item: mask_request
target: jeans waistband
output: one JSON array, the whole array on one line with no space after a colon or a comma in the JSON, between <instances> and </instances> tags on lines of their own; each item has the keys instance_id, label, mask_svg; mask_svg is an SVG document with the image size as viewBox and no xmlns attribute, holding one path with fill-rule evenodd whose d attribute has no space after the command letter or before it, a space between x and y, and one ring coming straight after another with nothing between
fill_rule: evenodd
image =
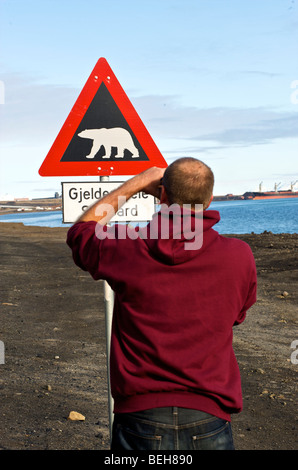
<instances>
[{"instance_id":1,"label":"jeans waistband","mask_svg":"<svg viewBox=\"0 0 298 470\"><path fill-rule=\"evenodd\" d=\"M197 410L190 409L178 407L163 407L157 408L144 410L131 413L126 413L127 417L131 416L135 419L146 420L153 421L153 422L171 425L183 425L198 422L209 422L213 420L218 418L213 415Z\"/></svg>"}]
</instances>

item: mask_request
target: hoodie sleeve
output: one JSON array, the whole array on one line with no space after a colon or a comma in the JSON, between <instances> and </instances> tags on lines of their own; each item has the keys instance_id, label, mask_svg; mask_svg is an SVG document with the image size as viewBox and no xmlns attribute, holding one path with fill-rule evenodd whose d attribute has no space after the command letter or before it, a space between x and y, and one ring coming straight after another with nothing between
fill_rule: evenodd
<instances>
[{"instance_id":1,"label":"hoodie sleeve","mask_svg":"<svg viewBox=\"0 0 298 470\"><path fill-rule=\"evenodd\" d=\"M67 245L71 248L74 262L79 267L83 270L89 272L94 279L99 279L100 275L99 270L101 254L101 247L102 241L96 235L96 222L91 221L89 222L79 222L73 225L69 230L67 234Z\"/></svg>"},{"instance_id":2,"label":"hoodie sleeve","mask_svg":"<svg viewBox=\"0 0 298 470\"><path fill-rule=\"evenodd\" d=\"M247 294L244 298L244 303L238 317L235 322L235 326L243 322L246 316L247 310L256 302L257 298L257 278L256 267L254 257L252 252L249 246L247 245L248 250L247 263Z\"/></svg>"}]
</instances>

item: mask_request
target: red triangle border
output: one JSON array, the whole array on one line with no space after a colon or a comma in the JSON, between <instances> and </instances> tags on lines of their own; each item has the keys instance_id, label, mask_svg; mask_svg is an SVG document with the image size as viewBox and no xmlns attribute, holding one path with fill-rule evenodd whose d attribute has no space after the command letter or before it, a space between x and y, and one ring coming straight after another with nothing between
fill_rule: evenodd
<instances>
[{"instance_id":1,"label":"red triangle border","mask_svg":"<svg viewBox=\"0 0 298 470\"><path fill-rule=\"evenodd\" d=\"M139 116L117 79L111 68L105 58L100 58L96 64L74 105L41 166L38 173L42 176L92 176L135 175L153 166L158 166L163 168L167 167L167 163L157 147ZM106 161L66 162L60 161L91 103L102 82L104 82L110 93L146 154L149 160L147 161Z\"/></svg>"}]
</instances>

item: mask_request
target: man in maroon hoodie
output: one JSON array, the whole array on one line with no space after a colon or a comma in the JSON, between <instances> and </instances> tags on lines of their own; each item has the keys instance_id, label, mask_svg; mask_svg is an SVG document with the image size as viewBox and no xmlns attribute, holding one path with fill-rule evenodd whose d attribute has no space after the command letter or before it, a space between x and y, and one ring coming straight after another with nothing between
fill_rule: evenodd
<instances>
[{"instance_id":1,"label":"man in maroon hoodie","mask_svg":"<svg viewBox=\"0 0 298 470\"><path fill-rule=\"evenodd\" d=\"M166 170L154 167L130 179L89 208L69 230L67 242L72 250L75 263L81 268L88 271L95 280L104 279L109 283L115 294L110 356L111 385L114 407L112 450L159 450L234 449L231 427L231 414L242 411L242 397L240 375L232 344L234 326L243 322L247 311L256 300L256 272L254 259L250 247L238 239L221 236L212 227L221 219L217 211L207 210L212 200L214 179L211 169L201 161L191 158L182 158L173 162ZM140 190L160 198L161 208L146 227L136 229L121 225L105 226L123 202L123 197L127 200Z\"/></svg>"}]
</instances>

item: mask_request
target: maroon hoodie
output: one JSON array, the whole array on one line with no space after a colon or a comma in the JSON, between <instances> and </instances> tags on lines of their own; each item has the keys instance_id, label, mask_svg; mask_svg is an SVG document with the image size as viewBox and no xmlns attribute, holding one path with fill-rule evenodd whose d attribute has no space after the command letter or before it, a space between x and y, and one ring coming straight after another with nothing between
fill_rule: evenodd
<instances>
[{"instance_id":1,"label":"maroon hoodie","mask_svg":"<svg viewBox=\"0 0 298 470\"><path fill-rule=\"evenodd\" d=\"M66 241L72 250L75 263L81 268L88 271L94 279L106 279L115 293L115 297L110 356L111 384L115 412L130 412L165 406L176 406L200 410L228 420L231 414L242 410L242 395L239 369L232 346L233 326L243 322L247 310L256 300L256 272L254 259L250 247L238 239L221 236L211 227L221 219L217 211L209 210L203 212L203 245L196 249L186 249L184 232L178 239L171 229L167 238L153 232L149 237L150 225L140 230L138 237L135 230L119 225L110 228L103 234L96 222L80 222L71 227ZM154 215L151 225L162 219L162 211ZM190 227L194 227L195 213L189 213ZM170 228L175 225L170 217Z\"/></svg>"}]
</instances>

